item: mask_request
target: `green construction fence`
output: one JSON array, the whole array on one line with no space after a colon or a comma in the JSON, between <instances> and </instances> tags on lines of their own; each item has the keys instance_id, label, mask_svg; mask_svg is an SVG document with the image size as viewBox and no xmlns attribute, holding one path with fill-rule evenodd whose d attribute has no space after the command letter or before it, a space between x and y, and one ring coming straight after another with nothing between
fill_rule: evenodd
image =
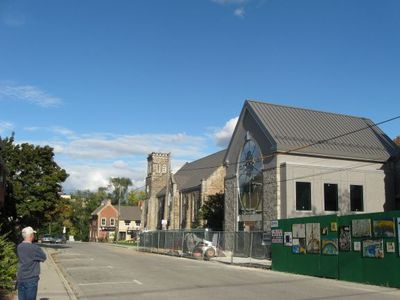
<instances>
[{"instance_id":1,"label":"green construction fence","mask_svg":"<svg viewBox=\"0 0 400 300\"><path fill-rule=\"evenodd\" d=\"M277 220L272 222L272 269L278 271L330 278L355 282L394 287L400 287L400 211L393 211L389 212L346 215L342 216L334 215L317 216Z\"/></svg>"}]
</instances>

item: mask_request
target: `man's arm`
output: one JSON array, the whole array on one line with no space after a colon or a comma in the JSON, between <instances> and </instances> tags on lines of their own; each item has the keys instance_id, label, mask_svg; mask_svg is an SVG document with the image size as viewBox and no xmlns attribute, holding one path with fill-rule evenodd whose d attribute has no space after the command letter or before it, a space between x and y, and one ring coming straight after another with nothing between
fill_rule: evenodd
<instances>
[{"instance_id":1,"label":"man's arm","mask_svg":"<svg viewBox=\"0 0 400 300\"><path fill-rule=\"evenodd\" d=\"M46 259L47 258L46 255L42 249L38 246L37 245L36 250L34 256L34 260L37 261L44 262Z\"/></svg>"}]
</instances>

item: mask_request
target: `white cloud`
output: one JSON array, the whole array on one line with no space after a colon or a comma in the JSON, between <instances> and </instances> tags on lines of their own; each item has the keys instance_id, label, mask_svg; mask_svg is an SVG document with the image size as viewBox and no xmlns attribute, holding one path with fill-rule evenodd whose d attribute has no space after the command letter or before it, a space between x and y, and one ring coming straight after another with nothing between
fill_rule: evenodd
<instances>
[{"instance_id":1,"label":"white cloud","mask_svg":"<svg viewBox=\"0 0 400 300\"><path fill-rule=\"evenodd\" d=\"M132 179L133 188L141 188L144 184L145 172L145 168L136 168L132 166L128 166L124 169L119 168L112 165L104 164L89 164L83 165L77 164L65 165L61 163L60 165L67 170L70 176L63 185L64 190L67 192L78 190L84 190L88 189L94 191L98 189L98 187L107 187L109 183L109 179L112 177L124 177Z\"/></svg>"},{"instance_id":2,"label":"white cloud","mask_svg":"<svg viewBox=\"0 0 400 300\"><path fill-rule=\"evenodd\" d=\"M245 11L243 7L239 8L238 8L234 10L234 15L241 18L244 18L245 14Z\"/></svg>"},{"instance_id":3,"label":"white cloud","mask_svg":"<svg viewBox=\"0 0 400 300\"><path fill-rule=\"evenodd\" d=\"M14 128L14 125L12 123L5 121L0 121L0 134L4 133L6 131L10 130Z\"/></svg>"},{"instance_id":4,"label":"white cloud","mask_svg":"<svg viewBox=\"0 0 400 300\"><path fill-rule=\"evenodd\" d=\"M0 100L21 101L27 102L43 107L54 107L62 104L62 100L49 94L45 91L37 87L30 85L18 85L7 83L0 83Z\"/></svg>"},{"instance_id":5,"label":"white cloud","mask_svg":"<svg viewBox=\"0 0 400 300\"><path fill-rule=\"evenodd\" d=\"M65 128L61 130L48 130L42 127L26 127L25 129L34 132L40 130L49 131L57 135L52 140L32 141L18 141L19 143L26 142L41 145L49 145L55 149L56 161L71 175L63 185L65 190L69 192L78 189L86 189L95 190L99 187L107 185L110 177L128 177L134 182L135 188L143 185L147 169L147 155L152 152L172 152L172 170L177 170L186 162L204 156L207 139L205 137L188 135L184 133L168 134L119 135L107 134L78 134ZM72 133L75 139L67 138ZM48 127L52 129L60 127Z\"/></svg>"},{"instance_id":6,"label":"white cloud","mask_svg":"<svg viewBox=\"0 0 400 300\"><path fill-rule=\"evenodd\" d=\"M229 120L225 123L224 127L221 128L216 130L215 131L213 135L217 145L221 147L225 147L228 145L239 118L240 117L236 117Z\"/></svg>"}]
</instances>

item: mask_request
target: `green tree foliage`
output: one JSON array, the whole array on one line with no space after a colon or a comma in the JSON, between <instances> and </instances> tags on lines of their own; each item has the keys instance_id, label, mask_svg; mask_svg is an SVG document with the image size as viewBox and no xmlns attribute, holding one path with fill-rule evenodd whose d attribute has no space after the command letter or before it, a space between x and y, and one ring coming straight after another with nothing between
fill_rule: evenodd
<instances>
[{"instance_id":1,"label":"green tree foliage","mask_svg":"<svg viewBox=\"0 0 400 300\"><path fill-rule=\"evenodd\" d=\"M9 241L7 235L1 235L0 238L0 299L3 292L8 292L13 290L14 286L13 282L16 278L17 266L17 258L15 252L15 244Z\"/></svg>"},{"instance_id":2,"label":"green tree foliage","mask_svg":"<svg viewBox=\"0 0 400 300\"><path fill-rule=\"evenodd\" d=\"M121 177L116 177L114 178L110 178L110 186L111 186L113 190L112 195L112 204L117 204L119 199L121 203L127 203L127 194L129 186L132 186L132 182L129 178Z\"/></svg>"},{"instance_id":3,"label":"green tree foliage","mask_svg":"<svg viewBox=\"0 0 400 300\"><path fill-rule=\"evenodd\" d=\"M146 193L143 191L135 190L131 190L133 191L129 191L127 198L127 200L128 204L132 206L136 206L138 205L140 201L144 201L146 198Z\"/></svg>"},{"instance_id":4,"label":"green tree foliage","mask_svg":"<svg viewBox=\"0 0 400 300\"><path fill-rule=\"evenodd\" d=\"M59 195L61 191L61 183L65 181L68 175L54 160L54 153L52 148L48 146L39 146L26 143L18 144L14 144L14 136L2 140L1 155L7 170L6 183L7 189L6 200L6 204L2 213L3 221L5 217L9 220L11 217L19 225L23 226L27 225L38 228L46 222L58 217L55 212L61 200Z\"/></svg>"},{"instance_id":5,"label":"green tree foliage","mask_svg":"<svg viewBox=\"0 0 400 300\"><path fill-rule=\"evenodd\" d=\"M217 231L223 231L224 213L224 193L217 193L217 194L209 196L207 201L202 205L201 210L201 217L206 221L206 226L211 229Z\"/></svg>"},{"instance_id":6,"label":"green tree foliage","mask_svg":"<svg viewBox=\"0 0 400 300\"><path fill-rule=\"evenodd\" d=\"M107 188L101 187L96 192L92 192L88 190L82 191L78 191L73 194L69 203L71 213L70 220L70 227L67 226L68 232L70 235L74 235L75 239L78 240L87 241L89 237L89 226L92 212L102 204L100 203L111 196L107 192Z\"/></svg>"}]
</instances>

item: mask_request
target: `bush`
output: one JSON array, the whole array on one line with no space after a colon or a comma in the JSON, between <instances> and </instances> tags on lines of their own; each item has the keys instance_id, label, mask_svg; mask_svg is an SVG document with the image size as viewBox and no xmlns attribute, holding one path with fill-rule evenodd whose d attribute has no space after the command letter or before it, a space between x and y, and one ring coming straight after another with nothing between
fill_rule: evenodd
<instances>
[{"instance_id":1,"label":"bush","mask_svg":"<svg viewBox=\"0 0 400 300\"><path fill-rule=\"evenodd\" d=\"M17 262L18 260L15 251L15 244L7 239L7 235L1 235L0 238L0 290L7 291L13 291L15 286L16 275L17 269Z\"/></svg>"}]
</instances>

